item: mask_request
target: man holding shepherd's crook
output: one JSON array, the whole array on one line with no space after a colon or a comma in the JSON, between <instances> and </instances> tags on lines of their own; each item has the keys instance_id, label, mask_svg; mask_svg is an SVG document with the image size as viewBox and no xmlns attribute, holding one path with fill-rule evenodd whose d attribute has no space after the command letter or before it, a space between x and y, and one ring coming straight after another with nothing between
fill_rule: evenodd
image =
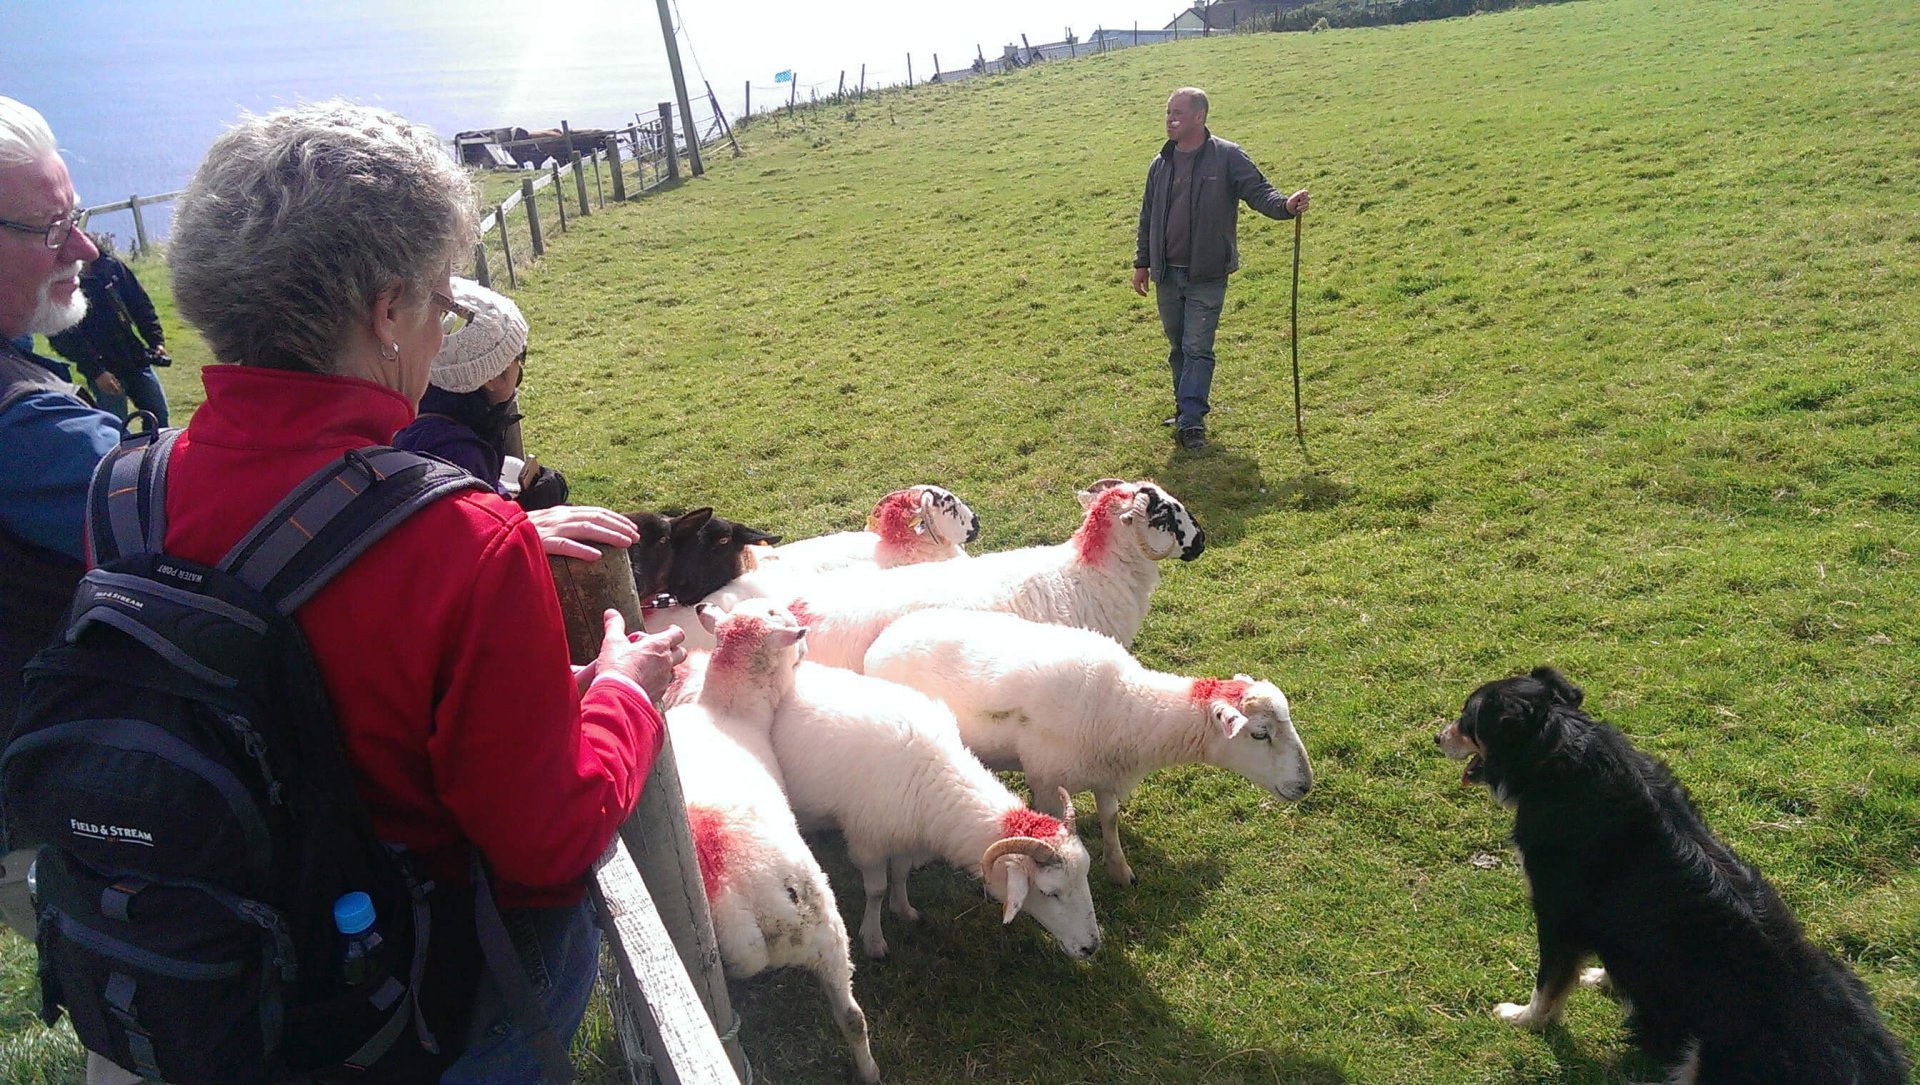
<instances>
[{"instance_id":1,"label":"man holding shepherd's crook","mask_svg":"<svg viewBox=\"0 0 1920 1085\"><path fill-rule=\"evenodd\" d=\"M1133 281L1134 292L1145 297L1149 278L1155 283L1159 315L1170 345L1169 359L1177 412L1171 420L1179 446L1193 452L1205 447L1205 420L1215 360L1214 343L1229 274L1238 269L1237 216L1240 201L1272 219L1288 219L1303 214L1310 204L1307 189L1282 197L1238 145L1213 135L1206 126L1208 103L1203 90L1183 86L1169 98L1166 109L1166 143L1150 165L1139 217Z\"/></svg>"}]
</instances>

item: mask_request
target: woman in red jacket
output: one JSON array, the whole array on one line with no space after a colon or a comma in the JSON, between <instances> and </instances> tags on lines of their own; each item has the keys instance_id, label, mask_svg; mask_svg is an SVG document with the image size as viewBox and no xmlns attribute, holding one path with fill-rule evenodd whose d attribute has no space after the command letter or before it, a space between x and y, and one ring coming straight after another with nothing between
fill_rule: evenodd
<instances>
[{"instance_id":1,"label":"woman in red jacket","mask_svg":"<svg viewBox=\"0 0 1920 1085\"><path fill-rule=\"evenodd\" d=\"M569 1037L583 1015L597 964L597 935L584 896L584 876L633 807L662 739L663 719L653 704L682 655L677 634L629 637L612 611L598 662L576 680L569 669L562 619L539 535L519 508L491 494L467 492L431 505L380 540L296 613L321 672L377 833L412 850L444 884L462 884L475 847L496 874L496 895L556 1027ZM335 101L246 118L212 145L180 207L169 249L177 304L221 362L204 370L206 398L177 444L168 481L166 551L212 564L302 479L350 449L389 442L413 417L443 338L453 260L473 249L476 218L471 182L429 131L386 111ZM466 1053L442 1081L533 1081L535 1054L506 1020L496 992L481 990Z\"/></svg>"}]
</instances>

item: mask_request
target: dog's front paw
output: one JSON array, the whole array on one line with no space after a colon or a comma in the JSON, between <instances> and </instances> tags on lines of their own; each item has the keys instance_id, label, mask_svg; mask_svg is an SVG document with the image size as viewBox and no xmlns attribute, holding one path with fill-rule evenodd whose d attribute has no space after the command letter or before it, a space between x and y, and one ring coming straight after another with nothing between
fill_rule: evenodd
<instances>
[{"instance_id":1,"label":"dog's front paw","mask_svg":"<svg viewBox=\"0 0 1920 1085\"><path fill-rule=\"evenodd\" d=\"M1534 1013L1532 1006L1507 1002L1496 1005L1494 1012L1495 1016L1504 1022L1527 1029L1539 1029L1550 1023Z\"/></svg>"}]
</instances>

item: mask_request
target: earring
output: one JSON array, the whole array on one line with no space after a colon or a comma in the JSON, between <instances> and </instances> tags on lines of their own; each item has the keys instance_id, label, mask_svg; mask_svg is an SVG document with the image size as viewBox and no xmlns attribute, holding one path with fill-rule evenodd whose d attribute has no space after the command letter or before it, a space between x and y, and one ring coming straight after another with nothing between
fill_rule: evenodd
<instances>
[{"instance_id":1,"label":"earring","mask_svg":"<svg viewBox=\"0 0 1920 1085\"><path fill-rule=\"evenodd\" d=\"M383 345L378 348L382 359L389 362L398 362L400 354L400 348L398 343L395 341L388 345Z\"/></svg>"}]
</instances>

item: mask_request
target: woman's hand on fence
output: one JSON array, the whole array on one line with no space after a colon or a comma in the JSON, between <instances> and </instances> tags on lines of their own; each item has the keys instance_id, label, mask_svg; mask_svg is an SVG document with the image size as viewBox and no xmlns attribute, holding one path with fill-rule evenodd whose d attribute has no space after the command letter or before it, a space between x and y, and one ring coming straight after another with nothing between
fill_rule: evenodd
<instances>
[{"instance_id":1,"label":"woman's hand on fence","mask_svg":"<svg viewBox=\"0 0 1920 1085\"><path fill-rule=\"evenodd\" d=\"M643 632L627 633L623 618L617 610L610 609L604 612L604 636L599 655L594 664L599 675L617 674L637 683L656 704L672 680L674 667L686 659L683 630L674 627L656 635Z\"/></svg>"},{"instance_id":2,"label":"woman's hand on fence","mask_svg":"<svg viewBox=\"0 0 1920 1085\"><path fill-rule=\"evenodd\" d=\"M601 543L620 548L630 546L638 537L638 530L631 520L616 512L599 507L562 505L530 512L526 514L539 535L545 553L588 561L598 560L599 551L589 543Z\"/></svg>"}]
</instances>

